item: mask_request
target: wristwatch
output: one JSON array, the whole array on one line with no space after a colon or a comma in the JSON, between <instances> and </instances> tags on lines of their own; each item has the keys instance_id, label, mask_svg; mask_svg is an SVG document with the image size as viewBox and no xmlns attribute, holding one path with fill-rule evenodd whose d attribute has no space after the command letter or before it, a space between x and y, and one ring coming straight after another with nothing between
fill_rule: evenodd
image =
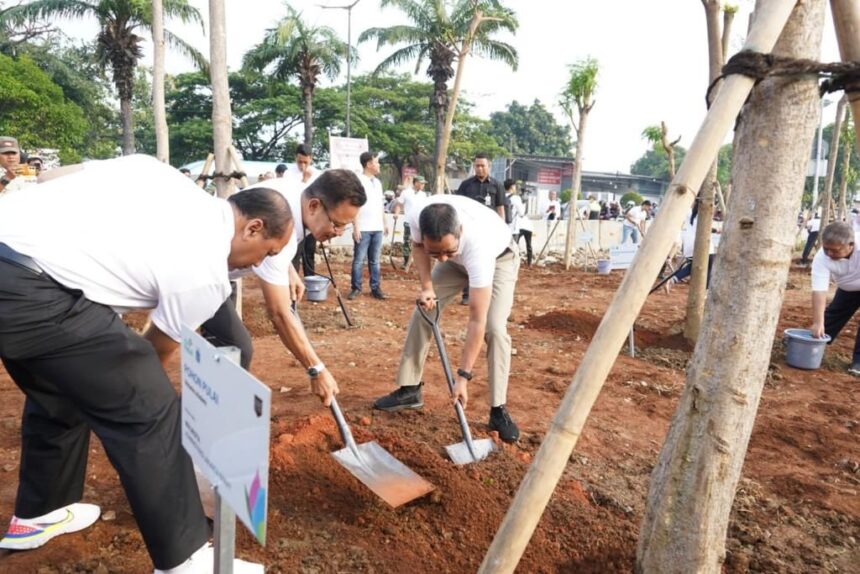
<instances>
[{"instance_id":1,"label":"wristwatch","mask_svg":"<svg viewBox=\"0 0 860 574\"><path fill-rule=\"evenodd\" d=\"M320 373L326 369L326 367L321 361L319 364L313 365L307 369L307 373L310 378L316 378Z\"/></svg>"},{"instance_id":2,"label":"wristwatch","mask_svg":"<svg viewBox=\"0 0 860 574\"><path fill-rule=\"evenodd\" d=\"M4 186L4 187L10 184L11 182L11 180L10 180L4 176L5 177L0 177L0 185Z\"/></svg>"},{"instance_id":3,"label":"wristwatch","mask_svg":"<svg viewBox=\"0 0 860 574\"><path fill-rule=\"evenodd\" d=\"M473 377L472 373L468 371L466 371L462 369L458 369L457 371L457 375L467 380L467 381L471 381Z\"/></svg>"}]
</instances>

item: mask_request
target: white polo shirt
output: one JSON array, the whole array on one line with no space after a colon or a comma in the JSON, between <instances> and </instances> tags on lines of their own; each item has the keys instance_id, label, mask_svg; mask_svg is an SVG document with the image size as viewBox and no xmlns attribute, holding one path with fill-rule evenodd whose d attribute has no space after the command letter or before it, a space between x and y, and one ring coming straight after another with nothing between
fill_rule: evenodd
<instances>
[{"instance_id":1,"label":"white polo shirt","mask_svg":"<svg viewBox=\"0 0 860 574\"><path fill-rule=\"evenodd\" d=\"M38 193L18 193L6 198L0 211L0 240L22 254L29 255L56 281L69 288L79 290L91 301L109 306L120 312L132 309L154 309L150 320L173 340L179 341L182 322L195 328L213 315L230 293L227 260L234 231L233 210L228 202L209 196L179 171L148 156L132 155L112 160L88 162L83 170L39 184Z\"/></svg>"},{"instance_id":2,"label":"white polo shirt","mask_svg":"<svg viewBox=\"0 0 860 574\"><path fill-rule=\"evenodd\" d=\"M268 188L277 191L283 195L289 204L293 216L294 228L293 236L280 252L274 256L268 256L262 261L261 265L243 269L235 270L230 274L230 279L236 279L252 272L269 284L288 286L290 284L289 271L292 261L297 251L297 245L304 237L305 230L302 219L301 198L303 190L306 185L299 180L284 177L272 179L254 184L245 189L260 188Z\"/></svg>"},{"instance_id":3,"label":"white polo shirt","mask_svg":"<svg viewBox=\"0 0 860 574\"><path fill-rule=\"evenodd\" d=\"M646 220L647 215L641 206L634 206L629 210L625 216L623 223L624 226L638 228L638 224ZM629 220L632 219L633 221Z\"/></svg>"},{"instance_id":4,"label":"white polo shirt","mask_svg":"<svg viewBox=\"0 0 860 574\"><path fill-rule=\"evenodd\" d=\"M813 259L811 267L811 282L813 291L828 291L831 277L839 288L845 291L860 291L860 248L860 233L855 233L855 248L850 257L846 259L834 260L827 256L822 248L817 252Z\"/></svg>"},{"instance_id":5,"label":"white polo shirt","mask_svg":"<svg viewBox=\"0 0 860 574\"><path fill-rule=\"evenodd\" d=\"M308 166L311 172L311 176L307 182L302 182L303 174L295 163L289 166L284 174L284 178L274 178L279 180L286 179L296 184L300 187L300 191L302 191L316 180L321 174L321 172L313 166Z\"/></svg>"},{"instance_id":6,"label":"white polo shirt","mask_svg":"<svg viewBox=\"0 0 860 574\"><path fill-rule=\"evenodd\" d=\"M384 197L381 183L377 177L369 177L362 173L357 175L364 188L367 197L367 201L359 210L356 220L360 231L365 232L382 231L384 227L383 213Z\"/></svg>"},{"instance_id":7,"label":"white polo shirt","mask_svg":"<svg viewBox=\"0 0 860 574\"><path fill-rule=\"evenodd\" d=\"M496 211L466 196L452 195L436 195L423 202L421 210L432 204L443 203L452 205L456 211L462 227L458 253L449 260L464 267L469 276L469 286L474 288L489 287L493 282L497 257L509 247L512 241L510 229ZM416 243L422 243L422 237L419 225L420 209L408 212L406 217L411 229L412 240Z\"/></svg>"}]
</instances>

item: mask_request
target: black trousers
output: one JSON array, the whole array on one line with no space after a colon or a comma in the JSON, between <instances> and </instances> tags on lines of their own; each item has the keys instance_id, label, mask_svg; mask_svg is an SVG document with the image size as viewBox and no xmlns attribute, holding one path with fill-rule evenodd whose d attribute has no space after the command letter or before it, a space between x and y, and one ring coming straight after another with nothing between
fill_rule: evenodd
<instances>
[{"instance_id":1,"label":"black trousers","mask_svg":"<svg viewBox=\"0 0 860 574\"><path fill-rule=\"evenodd\" d=\"M216 347L225 346L237 346L241 352L240 364L244 369L249 370L253 355L253 344L250 334L236 311L235 300L231 297L225 301L212 318L201 324L201 335Z\"/></svg>"},{"instance_id":2,"label":"black trousers","mask_svg":"<svg viewBox=\"0 0 860 574\"><path fill-rule=\"evenodd\" d=\"M818 237L819 233L818 231L809 232L807 240L802 253L801 261L805 263L808 261L808 258L815 244Z\"/></svg>"},{"instance_id":3,"label":"black trousers","mask_svg":"<svg viewBox=\"0 0 860 574\"><path fill-rule=\"evenodd\" d=\"M519 244L519 239L525 237L527 258L527 265L531 266L533 257L532 244L532 231L520 229L519 234L515 238L516 243Z\"/></svg>"},{"instance_id":4,"label":"black trousers","mask_svg":"<svg viewBox=\"0 0 860 574\"><path fill-rule=\"evenodd\" d=\"M308 233L303 240L298 244L296 254L293 259L292 263L297 272L302 270L303 276L309 276L316 275L315 270L315 255L317 244L315 237Z\"/></svg>"},{"instance_id":5,"label":"black trousers","mask_svg":"<svg viewBox=\"0 0 860 574\"><path fill-rule=\"evenodd\" d=\"M860 306L860 291L847 291L837 288L833 299L826 309L824 318L825 322L825 333L834 340L846 324L853 316ZM860 361L860 328L858 328L853 352L853 362Z\"/></svg>"},{"instance_id":6,"label":"black trousers","mask_svg":"<svg viewBox=\"0 0 860 574\"><path fill-rule=\"evenodd\" d=\"M65 288L46 275L0 260L0 358L11 376L26 396L22 420L22 446L15 516L31 519L82 499L91 429L98 437L119 476L155 568L166 569L177 566L208 541L208 530L191 460L181 445L180 402L151 344L126 326L112 309L87 300L81 292Z\"/></svg>"}]
</instances>

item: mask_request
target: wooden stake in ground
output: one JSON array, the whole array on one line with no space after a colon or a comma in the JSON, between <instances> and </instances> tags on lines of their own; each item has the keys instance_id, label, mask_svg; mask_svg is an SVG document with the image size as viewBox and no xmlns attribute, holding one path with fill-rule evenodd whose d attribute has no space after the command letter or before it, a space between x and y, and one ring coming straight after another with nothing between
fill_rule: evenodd
<instances>
[{"instance_id":1,"label":"wooden stake in ground","mask_svg":"<svg viewBox=\"0 0 860 574\"><path fill-rule=\"evenodd\" d=\"M212 118L216 177L215 182L218 197L226 198L233 192L233 186L231 180L224 176L232 171L229 167L231 163L229 156L228 148L232 143L232 118L229 91L226 57L226 32L224 0L209 0L210 40L210 72L213 100Z\"/></svg>"},{"instance_id":2,"label":"wooden stake in ground","mask_svg":"<svg viewBox=\"0 0 860 574\"><path fill-rule=\"evenodd\" d=\"M846 62L853 61L860 61L860 4L854 0L831 0L831 9L842 61ZM860 81L854 80L847 83L846 88L847 96L851 107L854 126L855 148L860 150Z\"/></svg>"},{"instance_id":3,"label":"wooden stake in ground","mask_svg":"<svg viewBox=\"0 0 860 574\"><path fill-rule=\"evenodd\" d=\"M809 151L817 123L818 95L816 77L772 78L763 80L753 93L741 121L733 171L734 190L720 247L719 272L714 274L701 333L688 373L687 383L656 466L652 474L647 508L639 539L636 572L719 574L725 558L725 540L730 512L767 371L794 244L794 231ZM785 56L814 59L818 54L824 17L824 0L810 0L798 4L773 53Z\"/></svg>"},{"instance_id":4,"label":"wooden stake in ground","mask_svg":"<svg viewBox=\"0 0 860 574\"><path fill-rule=\"evenodd\" d=\"M692 144L688 153L666 195L660 214L643 241L579 366L539 450L524 479L511 506L482 563L479 574L513 573L529 541L576 444L586 420L619 351L633 324L693 202L695 194L751 89L755 81L743 76L735 75L726 79ZM795 4L794 0L760 0L745 49L766 53L772 49Z\"/></svg>"},{"instance_id":5,"label":"wooden stake in ground","mask_svg":"<svg viewBox=\"0 0 860 574\"><path fill-rule=\"evenodd\" d=\"M152 93L155 135L156 135L156 156L159 161L169 163L169 148L168 127L166 118L164 77L165 47L163 20L163 0L152 0L152 27L153 49L153 78Z\"/></svg>"}]
</instances>

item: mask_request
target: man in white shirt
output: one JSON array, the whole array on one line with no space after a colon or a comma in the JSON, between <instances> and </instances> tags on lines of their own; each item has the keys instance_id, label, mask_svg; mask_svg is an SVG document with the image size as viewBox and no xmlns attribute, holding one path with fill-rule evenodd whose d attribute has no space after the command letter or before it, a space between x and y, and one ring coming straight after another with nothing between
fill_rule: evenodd
<instances>
[{"instance_id":1,"label":"man in white shirt","mask_svg":"<svg viewBox=\"0 0 860 574\"><path fill-rule=\"evenodd\" d=\"M822 247L813 259L811 269L813 323L811 329L813 336L820 338L826 333L833 341L860 306L860 254L856 248L860 240L860 234L855 234L851 224L840 222L828 224L821 233ZM849 373L860 376L860 329L858 329ZM837 288L832 302L827 306L827 297L831 277L836 284Z\"/></svg>"},{"instance_id":2,"label":"man in white shirt","mask_svg":"<svg viewBox=\"0 0 860 574\"><path fill-rule=\"evenodd\" d=\"M178 348L183 323L195 329L219 307L229 294L228 270L257 264L282 250L294 233L290 206L277 192L263 189L239 192L226 201L208 196L180 172L150 157L133 155L69 169L67 175L42 183L38 194L13 194L0 209L0 359L26 397L22 423L22 447L15 515L0 548L27 549L39 547L56 535L86 528L98 518L99 508L82 503L91 430L97 435L117 471L157 573L190 564L211 564L212 548L205 546L209 535L191 460L181 445L180 401L162 366ZM125 325L116 312L129 309L152 309L150 327L143 338Z\"/></svg>"},{"instance_id":3,"label":"man in white shirt","mask_svg":"<svg viewBox=\"0 0 860 574\"><path fill-rule=\"evenodd\" d=\"M12 192L16 192L36 183L36 173L31 174L29 166L21 165L21 154L19 145L17 139L9 136L0 136L0 198L6 197L10 196Z\"/></svg>"},{"instance_id":4,"label":"man in white shirt","mask_svg":"<svg viewBox=\"0 0 860 574\"><path fill-rule=\"evenodd\" d=\"M561 217L561 206L556 191L550 191L548 202L544 211L543 219L547 221L553 221Z\"/></svg>"},{"instance_id":5,"label":"man in white shirt","mask_svg":"<svg viewBox=\"0 0 860 574\"><path fill-rule=\"evenodd\" d=\"M234 271L231 275L232 279L253 272L258 278L268 314L282 342L305 368L315 391L319 389L337 391L337 383L316 352L299 320L292 311L292 301L299 301L304 291L304 285L291 261L301 238L306 237L324 241L342 234L347 224L353 220L366 199L364 190L357 176L349 170L337 169L324 172L302 191L301 184L288 178L278 178L253 185L247 189L270 188L285 196L294 216L294 238L281 253L267 258L258 266ZM217 346L237 346L241 352L240 365L249 370L253 352L253 345L251 337L230 300L224 302L212 318L203 323L201 333Z\"/></svg>"},{"instance_id":6,"label":"man in white shirt","mask_svg":"<svg viewBox=\"0 0 860 574\"><path fill-rule=\"evenodd\" d=\"M511 339L507 331L507 322L512 306L520 259L507 224L494 210L465 196L437 196L427 200L420 212L406 213L412 229L413 255L420 279L419 305L430 311L438 304L444 308L467 285L469 289L469 316L465 341L455 379L454 398L466 406L468 395L467 386L482 346L486 341L491 401L489 428L498 432L501 439L513 443L519 438L519 430L506 409L506 399L511 357ZM398 389L374 402L374 408L389 411L423 407L421 378L431 338L431 328L415 309L409 324L396 382ZM438 261L431 272L431 257Z\"/></svg>"},{"instance_id":7,"label":"man in white shirt","mask_svg":"<svg viewBox=\"0 0 860 574\"><path fill-rule=\"evenodd\" d=\"M805 265L809 263L809 256L817 241L819 235L821 222L819 214L815 213L811 219L807 223L808 237L801 256L801 263Z\"/></svg>"},{"instance_id":8,"label":"man in white shirt","mask_svg":"<svg viewBox=\"0 0 860 574\"><path fill-rule=\"evenodd\" d=\"M300 143L296 148L293 166L286 168L280 177L296 184L300 191L312 184L321 172L312 165L312 152ZM311 235L301 238L293 263L298 270L301 262L303 276L315 275L315 256L317 244L316 238Z\"/></svg>"},{"instance_id":9,"label":"man in white shirt","mask_svg":"<svg viewBox=\"0 0 860 574\"><path fill-rule=\"evenodd\" d=\"M407 211L411 211L416 204L416 201L420 203L426 198L424 191L426 180L423 176L417 175L413 177L412 187L406 186L401 194L396 199L396 203L392 212L395 216L402 213L405 215ZM411 231L407 219L404 217L402 250L403 260L402 269L406 269L411 255Z\"/></svg>"},{"instance_id":10,"label":"man in white shirt","mask_svg":"<svg viewBox=\"0 0 860 574\"><path fill-rule=\"evenodd\" d=\"M503 184L510 202L511 210L513 216L510 225L511 232L514 240L519 247L519 239L524 236L526 240L527 266L530 267L532 263L533 255L531 239L532 241L533 226L526 213L526 209L518 190L517 182L512 179L506 179Z\"/></svg>"},{"instance_id":11,"label":"man in white shirt","mask_svg":"<svg viewBox=\"0 0 860 574\"><path fill-rule=\"evenodd\" d=\"M652 203L648 200L644 200L640 206L634 206L629 209L625 215L622 227L623 236L622 237L622 244L626 243L629 236L633 244L638 244L645 232L646 220L652 209Z\"/></svg>"},{"instance_id":12,"label":"man in white shirt","mask_svg":"<svg viewBox=\"0 0 860 574\"><path fill-rule=\"evenodd\" d=\"M387 235L388 231L384 221L384 200L382 187L378 177L380 169L378 155L370 152L363 152L359 157L363 170L359 178L365 190L367 201L360 209L353 223L353 232L354 250L351 274L351 290L347 298L353 300L362 293L362 268L365 258L368 262L370 287L372 296L381 300L387 298L381 289L381 272L379 260L381 254L383 235Z\"/></svg>"}]
</instances>

